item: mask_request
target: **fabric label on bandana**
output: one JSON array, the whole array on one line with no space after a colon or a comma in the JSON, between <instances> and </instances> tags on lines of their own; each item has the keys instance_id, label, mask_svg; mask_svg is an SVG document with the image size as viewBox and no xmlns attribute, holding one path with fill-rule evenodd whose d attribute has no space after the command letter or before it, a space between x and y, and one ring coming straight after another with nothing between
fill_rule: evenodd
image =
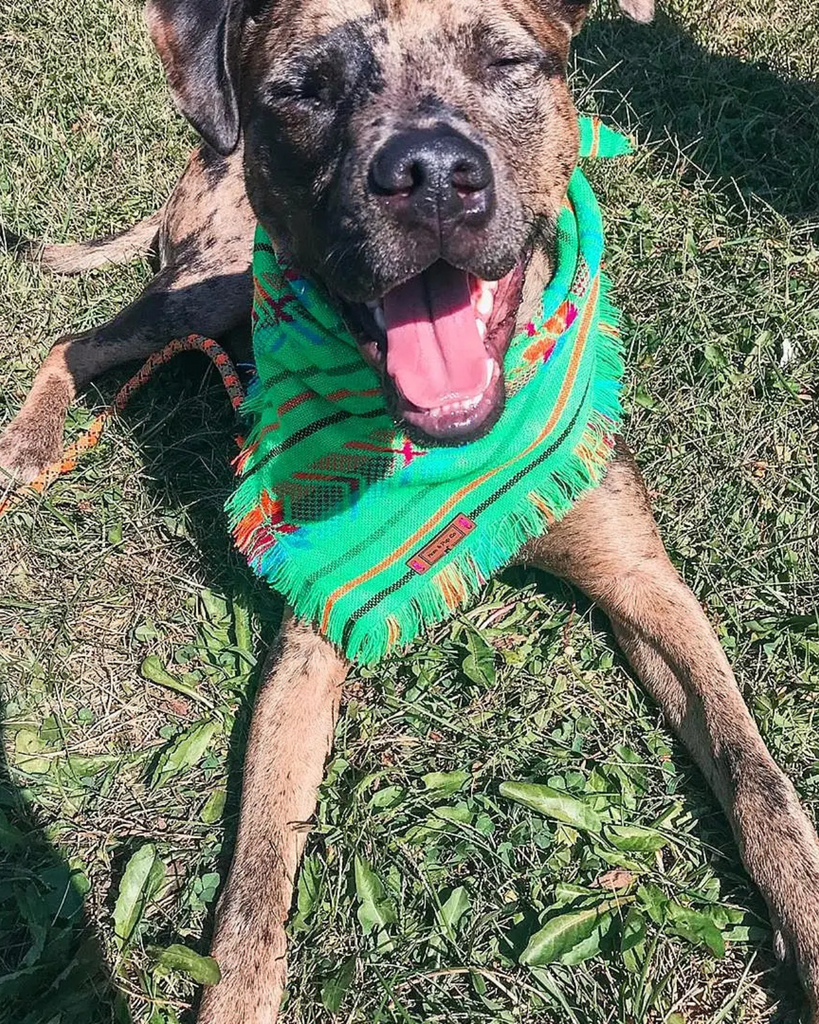
<instances>
[{"instance_id":1,"label":"fabric label on bandana","mask_svg":"<svg viewBox=\"0 0 819 1024\"><path fill-rule=\"evenodd\" d=\"M409 560L407 564L416 572L420 574L425 573L449 553L475 528L475 524L467 516L459 514L451 523Z\"/></svg>"}]
</instances>

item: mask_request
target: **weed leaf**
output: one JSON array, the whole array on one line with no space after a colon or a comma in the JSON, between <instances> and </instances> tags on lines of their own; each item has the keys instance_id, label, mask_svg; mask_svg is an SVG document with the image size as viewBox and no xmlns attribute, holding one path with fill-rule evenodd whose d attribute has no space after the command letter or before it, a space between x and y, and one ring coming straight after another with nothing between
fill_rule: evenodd
<instances>
[{"instance_id":1,"label":"weed leaf","mask_svg":"<svg viewBox=\"0 0 819 1024\"><path fill-rule=\"evenodd\" d=\"M494 659L494 651L478 632L469 628L466 634L466 644L468 652L462 663L462 671L471 681L488 688L494 685L496 678Z\"/></svg>"},{"instance_id":2,"label":"weed leaf","mask_svg":"<svg viewBox=\"0 0 819 1024\"><path fill-rule=\"evenodd\" d=\"M250 613L244 604L235 599L232 603L236 648L253 661L254 648L252 628Z\"/></svg>"},{"instance_id":3,"label":"weed leaf","mask_svg":"<svg viewBox=\"0 0 819 1024\"><path fill-rule=\"evenodd\" d=\"M637 894L642 904L652 921L659 925L663 925L667 919L669 902L662 892L656 886L649 884L638 887Z\"/></svg>"},{"instance_id":4,"label":"weed leaf","mask_svg":"<svg viewBox=\"0 0 819 1024\"><path fill-rule=\"evenodd\" d=\"M220 820L222 816L226 801L226 791L223 789L216 789L208 797L200 813L200 819L207 824L212 824Z\"/></svg>"},{"instance_id":5,"label":"weed leaf","mask_svg":"<svg viewBox=\"0 0 819 1024\"><path fill-rule=\"evenodd\" d=\"M460 886L453 891L449 897L437 912L436 916L439 924L449 940L455 942L458 924L470 906L470 902L468 892L464 887Z\"/></svg>"},{"instance_id":6,"label":"weed leaf","mask_svg":"<svg viewBox=\"0 0 819 1024\"><path fill-rule=\"evenodd\" d=\"M190 728L173 742L162 754L152 775L151 786L153 788L186 769L196 764L206 752L219 727L216 722L210 721L200 723Z\"/></svg>"},{"instance_id":7,"label":"weed leaf","mask_svg":"<svg viewBox=\"0 0 819 1024\"><path fill-rule=\"evenodd\" d=\"M559 958L561 963L568 966L574 966L599 954L601 950L602 943L611 929L613 915L609 912L600 913L596 926L589 937L579 942Z\"/></svg>"},{"instance_id":8,"label":"weed leaf","mask_svg":"<svg viewBox=\"0 0 819 1024\"><path fill-rule=\"evenodd\" d=\"M30 883L23 888L15 888L14 893L20 914L27 926L31 940L31 945L22 962L27 967L32 967L37 963L44 949L49 932L50 914L40 894L34 884Z\"/></svg>"},{"instance_id":9,"label":"weed leaf","mask_svg":"<svg viewBox=\"0 0 819 1024\"><path fill-rule=\"evenodd\" d=\"M656 830L637 826L629 826L619 825L607 827L605 834L610 843L618 850L626 852L654 853L668 844L668 839Z\"/></svg>"},{"instance_id":10,"label":"weed leaf","mask_svg":"<svg viewBox=\"0 0 819 1024\"><path fill-rule=\"evenodd\" d=\"M607 913L608 903L602 903L592 907L560 914L550 919L545 926L532 936L526 948L521 955L520 962L528 966L542 966L552 963L567 954L593 935L611 916Z\"/></svg>"},{"instance_id":11,"label":"weed leaf","mask_svg":"<svg viewBox=\"0 0 819 1024\"><path fill-rule=\"evenodd\" d=\"M122 878L113 914L116 941L121 949L127 948L143 915L145 907L150 899L160 889L165 877L165 866L158 857L153 844L145 844L130 858Z\"/></svg>"},{"instance_id":12,"label":"weed leaf","mask_svg":"<svg viewBox=\"0 0 819 1024\"><path fill-rule=\"evenodd\" d=\"M368 935L377 929L382 929L396 921L395 911L385 893L383 885L372 867L357 856L355 862L355 877L356 891L360 904L357 914L364 935Z\"/></svg>"},{"instance_id":13,"label":"weed leaf","mask_svg":"<svg viewBox=\"0 0 819 1024\"><path fill-rule=\"evenodd\" d=\"M315 855L308 855L304 860L298 876L297 891L297 913L294 918L291 926L294 931L301 931L307 928L306 921L319 901L321 893L321 863Z\"/></svg>"},{"instance_id":14,"label":"weed leaf","mask_svg":"<svg viewBox=\"0 0 819 1024\"><path fill-rule=\"evenodd\" d=\"M465 771L453 771L451 772L432 772L423 776L424 787L429 791L434 791L435 795L444 797L452 795L460 790L470 778L470 774Z\"/></svg>"},{"instance_id":15,"label":"weed leaf","mask_svg":"<svg viewBox=\"0 0 819 1024\"><path fill-rule=\"evenodd\" d=\"M721 958L725 956L725 943L722 933L712 918L705 914L679 905L672 902L668 906L667 926L669 930L693 943L707 946L716 957Z\"/></svg>"},{"instance_id":16,"label":"weed leaf","mask_svg":"<svg viewBox=\"0 0 819 1024\"><path fill-rule=\"evenodd\" d=\"M646 921L642 913L636 907L630 907L622 925L621 934L621 951L625 952L632 949L645 939L646 931Z\"/></svg>"},{"instance_id":17,"label":"weed leaf","mask_svg":"<svg viewBox=\"0 0 819 1024\"><path fill-rule=\"evenodd\" d=\"M353 955L344 960L339 970L333 975L325 979L322 984L320 993L323 1006L332 1014L338 1013L345 995L348 990L353 978L356 960Z\"/></svg>"},{"instance_id":18,"label":"weed leaf","mask_svg":"<svg viewBox=\"0 0 819 1024\"><path fill-rule=\"evenodd\" d=\"M140 667L140 673L144 679L200 702L208 703L193 685L192 686L168 672L162 664L158 656L149 654L143 661Z\"/></svg>"},{"instance_id":19,"label":"weed leaf","mask_svg":"<svg viewBox=\"0 0 819 1024\"><path fill-rule=\"evenodd\" d=\"M155 948L151 951L156 963L161 967L186 975L199 984L210 985L216 984L222 979L218 963L214 958L201 955L181 944L173 944L163 949Z\"/></svg>"},{"instance_id":20,"label":"weed leaf","mask_svg":"<svg viewBox=\"0 0 819 1024\"><path fill-rule=\"evenodd\" d=\"M602 819L590 804L544 785L516 782L503 782L499 789L501 795L554 820L567 824L579 830L596 833L602 830Z\"/></svg>"}]
</instances>

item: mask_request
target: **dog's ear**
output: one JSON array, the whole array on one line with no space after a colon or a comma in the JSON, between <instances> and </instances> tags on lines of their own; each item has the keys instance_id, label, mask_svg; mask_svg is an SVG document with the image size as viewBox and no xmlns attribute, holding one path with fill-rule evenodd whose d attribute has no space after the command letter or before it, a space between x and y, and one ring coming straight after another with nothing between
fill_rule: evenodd
<instances>
[{"instance_id":1,"label":"dog's ear","mask_svg":"<svg viewBox=\"0 0 819 1024\"><path fill-rule=\"evenodd\" d=\"M592 0L558 0L557 4L563 18L567 23L573 35L577 34L582 27L588 12L591 6ZM633 20L643 23L649 22L654 18L655 0L618 0L621 10Z\"/></svg>"},{"instance_id":2,"label":"dog's ear","mask_svg":"<svg viewBox=\"0 0 819 1024\"><path fill-rule=\"evenodd\" d=\"M245 0L149 0L144 11L149 32L162 62L173 97L179 109L208 143L221 154L228 154L236 148L240 132L238 86L239 57L245 10Z\"/></svg>"}]
</instances>

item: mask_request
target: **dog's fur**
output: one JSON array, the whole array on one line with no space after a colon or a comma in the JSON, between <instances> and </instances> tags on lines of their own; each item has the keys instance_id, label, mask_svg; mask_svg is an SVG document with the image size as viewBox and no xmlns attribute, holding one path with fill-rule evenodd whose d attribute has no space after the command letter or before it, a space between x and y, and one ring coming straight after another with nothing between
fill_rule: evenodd
<instances>
[{"instance_id":1,"label":"dog's fur","mask_svg":"<svg viewBox=\"0 0 819 1024\"><path fill-rule=\"evenodd\" d=\"M65 410L79 388L110 367L147 356L173 337L194 332L216 337L246 329L251 299L250 241L257 216L343 304L377 296L441 256L484 277L499 276L531 249L516 320L528 320L550 271L549 238L577 152L576 127L563 71L571 34L580 27L587 4L577 0L316 0L258 5L231 0L152 0L148 20L178 104L210 143L196 151L162 214L110 240L37 250L44 264L68 272L150 250L161 268L141 297L106 326L56 342L23 407L0 439L0 466L15 480L29 480L60 451ZM812 1024L819 1024L819 841L790 783L773 762L743 702L727 660L697 601L675 572L660 541L638 470L620 442L604 481L543 539L526 546L519 557L578 586L607 613L634 669L704 772L731 822L744 864L768 902L779 956L792 955L807 995ZM223 980L202 995L201 1024L271 1024L276 1018L285 978L285 925L308 820L312 816L348 664L314 629L288 618L257 700L247 752L242 807L233 866L218 909L213 949ZM362 171L377 147L407 123L445 122L487 149L498 199L480 232L451 231L434 244L417 231L401 230L367 192ZM536 44L541 65L506 69L489 83L482 78L495 50ZM650 14L650 0L630 0L622 5L641 19ZM304 71L318 79L305 90Z\"/></svg>"}]
</instances>

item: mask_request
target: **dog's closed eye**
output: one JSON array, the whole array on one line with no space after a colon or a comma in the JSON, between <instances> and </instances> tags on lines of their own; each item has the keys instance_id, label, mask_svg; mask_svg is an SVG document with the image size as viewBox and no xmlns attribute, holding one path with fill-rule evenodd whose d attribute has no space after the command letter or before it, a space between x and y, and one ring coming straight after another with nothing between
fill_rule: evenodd
<instances>
[{"instance_id":1,"label":"dog's closed eye","mask_svg":"<svg viewBox=\"0 0 819 1024\"><path fill-rule=\"evenodd\" d=\"M489 62L488 68L496 70L513 70L521 68L537 69L541 69L545 62L545 55L541 52L533 52L525 54L509 54L496 57Z\"/></svg>"},{"instance_id":2,"label":"dog's closed eye","mask_svg":"<svg viewBox=\"0 0 819 1024\"><path fill-rule=\"evenodd\" d=\"M515 67L523 65L540 63L541 55L536 53L529 54L507 55L499 57L491 61L489 67L501 69L509 67Z\"/></svg>"},{"instance_id":3,"label":"dog's closed eye","mask_svg":"<svg viewBox=\"0 0 819 1024\"><path fill-rule=\"evenodd\" d=\"M557 55L547 53L541 50L522 53L501 53L489 59L486 64L486 71L491 75L518 78L523 74L538 74L547 77L563 74L563 65Z\"/></svg>"},{"instance_id":4,"label":"dog's closed eye","mask_svg":"<svg viewBox=\"0 0 819 1024\"><path fill-rule=\"evenodd\" d=\"M316 74L310 74L303 77L296 79L274 81L268 84L264 91L264 98L267 102L274 103L279 100L286 101L293 101L311 106L331 105L337 98L332 82Z\"/></svg>"}]
</instances>

